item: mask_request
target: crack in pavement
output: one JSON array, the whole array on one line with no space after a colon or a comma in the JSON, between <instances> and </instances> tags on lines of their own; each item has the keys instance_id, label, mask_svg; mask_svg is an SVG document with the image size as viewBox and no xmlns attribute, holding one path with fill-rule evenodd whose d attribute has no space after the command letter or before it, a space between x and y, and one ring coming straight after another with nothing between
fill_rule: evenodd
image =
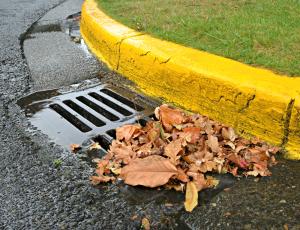
<instances>
[{"instance_id":1,"label":"crack in pavement","mask_svg":"<svg viewBox=\"0 0 300 230\"><path fill-rule=\"evenodd\" d=\"M131 35L133 36L128 36L124 38L123 38L118 42L115 44L118 45L118 56L117 65L115 69L116 70L120 69L119 68L121 55L121 46L123 42L127 39L140 36L145 35L145 33L138 33L140 34Z\"/></svg>"}]
</instances>

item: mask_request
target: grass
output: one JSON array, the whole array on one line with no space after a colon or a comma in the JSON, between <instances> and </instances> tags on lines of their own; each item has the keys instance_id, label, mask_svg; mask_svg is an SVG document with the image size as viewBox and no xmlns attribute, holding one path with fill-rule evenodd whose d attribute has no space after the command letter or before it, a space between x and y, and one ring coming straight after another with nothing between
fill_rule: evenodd
<instances>
[{"instance_id":1,"label":"grass","mask_svg":"<svg viewBox=\"0 0 300 230\"><path fill-rule=\"evenodd\" d=\"M121 0L97 0L101 9L108 14L120 22L134 29L147 32L153 36L226 57L246 63L271 69L276 72L286 74L290 76L300 76L300 0Z\"/></svg>"}]
</instances>

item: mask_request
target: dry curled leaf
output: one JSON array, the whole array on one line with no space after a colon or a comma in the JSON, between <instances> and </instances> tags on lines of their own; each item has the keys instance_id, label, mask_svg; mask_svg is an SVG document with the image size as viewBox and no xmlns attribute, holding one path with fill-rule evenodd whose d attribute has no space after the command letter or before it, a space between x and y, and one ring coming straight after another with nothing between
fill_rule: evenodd
<instances>
[{"instance_id":1,"label":"dry curled leaf","mask_svg":"<svg viewBox=\"0 0 300 230\"><path fill-rule=\"evenodd\" d=\"M147 187L151 187L151 188L160 186L166 184L172 176L177 174L177 170L175 166L171 162L170 160L160 156L154 155L142 159L138 158L130 162L130 164L121 169L121 178L125 180L123 181L127 184L135 186L138 185L142 185Z\"/></svg>"},{"instance_id":2,"label":"dry curled leaf","mask_svg":"<svg viewBox=\"0 0 300 230\"><path fill-rule=\"evenodd\" d=\"M218 153L219 151L219 145L218 138L214 136L209 134L208 137L207 144L213 152Z\"/></svg>"},{"instance_id":3,"label":"dry curled leaf","mask_svg":"<svg viewBox=\"0 0 300 230\"><path fill-rule=\"evenodd\" d=\"M154 187L163 186L167 189L173 189L177 191L183 191L186 187L186 197L185 206L187 211L191 211L196 207L198 198L198 192L204 189L218 186L219 180L205 174L208 172L215 173L230 173L235 176L247 175L262 176L268 176L272 174L267 167L277 164L274 155L279 149L268 145L258 139L248 140L237 136L232 128L211 120L207 117L202 116L198 114L189 114L178 109L174 109L166 105L163 105L155 109L155 115L160 121L151 120L143 127L139 125L126 125L117 129L116 132L117 140L113 141L109 151L101 160L97 159L98 165L96 172L96 176L91 177L92 184L111 181L117 178L123 179L129 185L140 185L148 187Z\"/></svg>"},{"instance_id":4,"label":"dry curled leaf","mask_svg":"<svg viewBox=\"0 0 300 230\"><path fill-rule=\"evenodd\" d=\"M141 126L139 124L136 124L132 125L125 125L121 127L116 129L116 136L117 140L121 141L124 140L127 142L128 141L133 137L137 137L136 136L141 130Z\"/></svg>"},{"instance_id":5,"label":"dry curled leaf","mask_svg":"<svg viewBox=\"0 0 300 230\"><path fill-rule=\"evenodd\" d=\"M124 164L128 164L131 160L135 158L136 154L132 149L132 146L122 144L122 143L115 141L112 144L110 149L109 152L113 154L115 158L116 161L120 161L124 163Z\"/></svg>"},{"instance_id":6,"label":"dry curled leaf","mask_svg":"<svg viewBox=\"0 0 300 230\"><path fill-rule=\"evenodd\" d=\"M184 120L184 116L182 112L182 111L170 108L166 105L163 105L159 107L159 118L161 121L166 130L171 130L173 125L177 125L181 124Z\"/></svg>"},{"instance_id":7,"label":"dry curled leaf","mask_svg":"<svg viewBox=\"0 0 300 230\"><path fill-rule=\"evenodd\" d=\"M195 144L198 139L199 141L200 137L200 133L201 129L198 127L186 127L188 128L184 128L183 131L185 135L190 135L190 137L191 137L189 142L193 144Z\"/></svg>"},{"instance_id":8,"label":"dry curled leaf","mask_svg":"<svg viewBox=\"0 0 300 230\"><path fill-rule=\"evenodd\" d=\"M177 165L177 162L180 157L180 156L177 155L183 150L182 147L182 139L178 139L174 141L173 141L166 146L165 148L165 152L164 154L169 157L171 162L175 165Z\"/></svg>"},{"instance_id":9,"label":"dry curled leaf","mask_svg":"<svg viewBox=\"0 0 300 230\"><path fill-rule=\"evenodd\" d=\"M185 200L184 204L186 211L191 212L198 204L198 191L194 182L188 182L186 187L186 191Z\"/></svg>"},{"instance_id":10,"label":"dry curled leaf","mask_svg":"<svg viewBox=\"0 0 300 230\"><path fill-rule=\"evenodd\" d=\"M222 134L223 138L227 140L234 141L236 138L235 132L234 132L233 128L229 127L230 128L223 127L222 130Z\"/></svg>"}]
</instances>

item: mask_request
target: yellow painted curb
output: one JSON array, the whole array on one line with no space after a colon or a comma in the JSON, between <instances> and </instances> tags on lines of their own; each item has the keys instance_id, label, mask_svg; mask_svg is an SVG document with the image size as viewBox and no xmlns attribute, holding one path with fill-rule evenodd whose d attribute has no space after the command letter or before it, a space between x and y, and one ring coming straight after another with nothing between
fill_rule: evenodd
<instances>
[{"instance_id":1,"label":"yellow painted curb","mask_svg":"<svg viewBox=\"0 0 300 230\"><path fill-rule=\"evenodd\" d=\"M189 110L201 113L226 124L234 126L241 134L257 136L273 144L286 147L288 151L286 155L289 159L300 159L300 78L294 78L278 75L268 70L253 67L225 58L158 39L135 31L117 22L108 16L99 9L95 0L86 0L82 7L81 33L83 38L92 52L112 69L120 73L136 83L142 91L151 96L160 97L169 102L174 103Z\"/></svg>"}]
</instances>

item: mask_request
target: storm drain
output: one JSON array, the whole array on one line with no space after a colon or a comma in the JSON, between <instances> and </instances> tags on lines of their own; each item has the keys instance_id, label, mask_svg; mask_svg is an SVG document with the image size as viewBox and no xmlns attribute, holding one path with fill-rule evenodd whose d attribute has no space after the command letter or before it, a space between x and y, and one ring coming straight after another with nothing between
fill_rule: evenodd
<instances>
[{"instance_id":1,"label":"storm drain","mask_svg":"<svg viewBox=\"0 0 300 230\"><path fill-rule=\"evenodd\" d=\"M155 105L156 104L139 95L123 89L112 86L104 85L100 85L95 87L76 92L73 92L38 101L30 101L30 104L24 106L26 114L29 118L32 125L46 134L55 142L62 145L67 146L74 143L81 144L93 137L106 150L115 136L115 129L125 124L137 123L145 124L147 120L151 119ZM41 96L34 95L40 99Z\"/></svg>"}]
</instances>

